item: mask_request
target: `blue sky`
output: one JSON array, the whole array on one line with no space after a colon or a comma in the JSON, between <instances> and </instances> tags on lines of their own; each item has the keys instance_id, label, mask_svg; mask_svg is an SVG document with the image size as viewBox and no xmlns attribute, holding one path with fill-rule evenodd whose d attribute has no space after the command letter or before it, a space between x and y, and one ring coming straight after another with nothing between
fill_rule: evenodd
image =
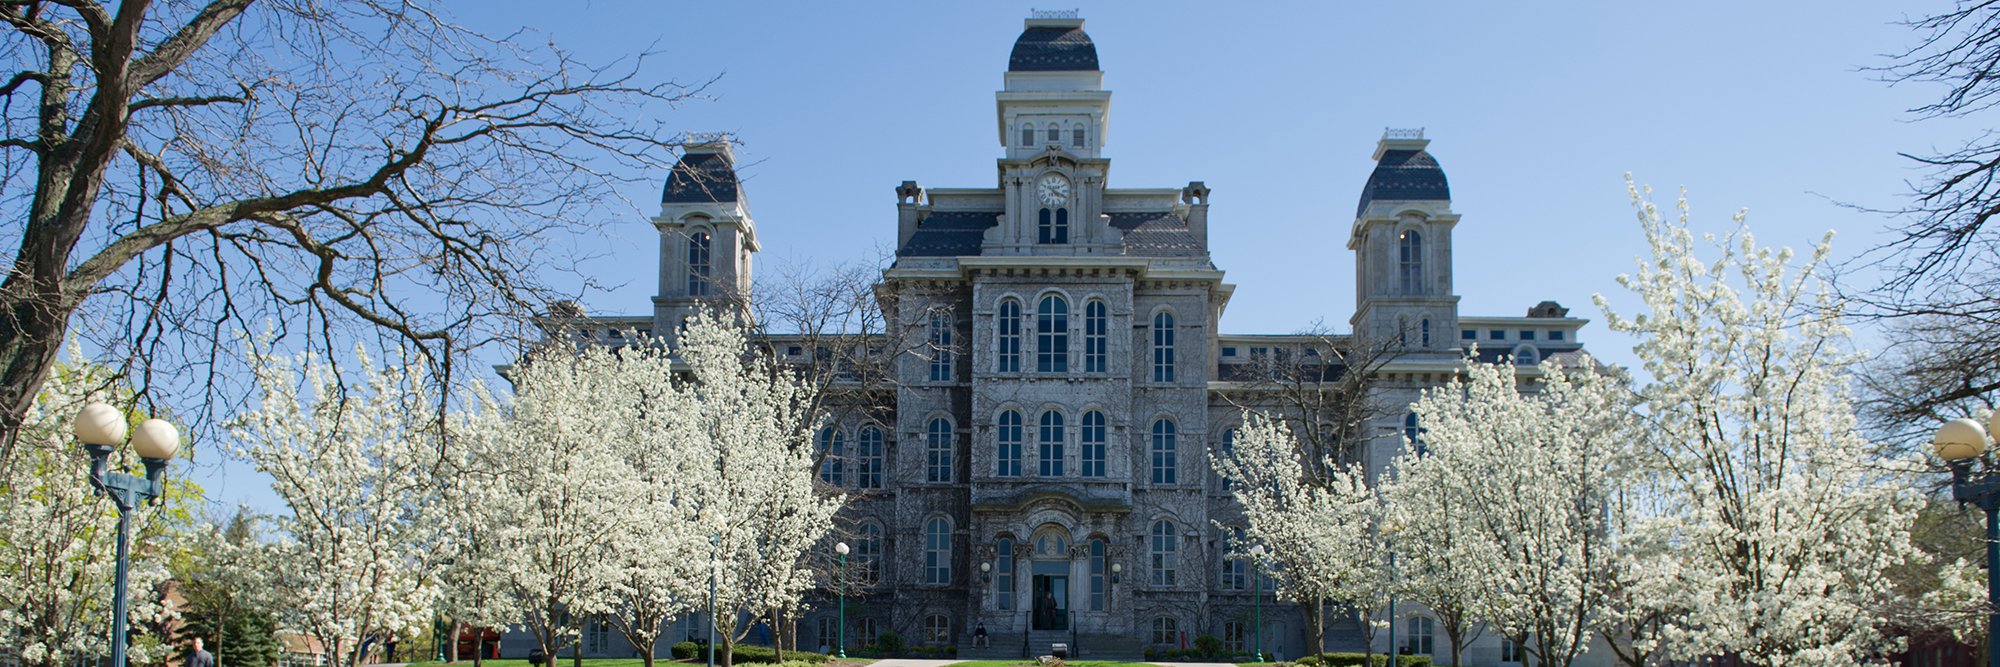
<instances>
[{"instance_id":1,"label":"blue sky","mask_svg":"<svg viewBox=\"0 0 2000 667\"><path fill-rule=\"evenodd\" d=\"M1176 187L1197 179L1213 188L1210 235L1214 262L1239 286L1221 324L1224 333L1286 333L1323 319L1343 332L1353 307L1353 263L1344 240L1383 127L1423 127L1451 181L1454 207L1463 217L1454 234L1456 283L1465 315L1519 315L1538 300L1555 299L1593 322L1580 336L1595 353L1628 364L1630 342L1606 333L1592 293L1630 305L1613 281L1645 249L1621 180L1628 170L1670 207L1676 187L1689 188L1697 227L1727 232L1731 212L1746 206L1759 240L1802 248L1837 229L1836 256L1848 259L1883 241L1888 219L1837 205L1896 206L1916 172L1897 152L1954 146L1977 129L1966 121L1911 122L1903 110L1932 100L1936 89L1886 85L1864 70L1916 39L1895 20L1944 6L1945 2L1697 3L1572 3L1559 7L1514 3L1315 3L1071 2L1055 7L1015 3L533 2L506 0L456 4L459 21L493 34L522 28L597 63L652 49L646 76L690 82L718 77L701 100L661 113L672 128L732 132L763 249L756 261L762 270L784 263L834 264L877 257L895 239L894 185L906 179L931 187L991 187L1000 148L993 105L1012 42L1031 8L1081 8L1114 97L1106 146L1112 187ZM579 249L602 254L594 278L612 289L583 296L592 313L647 313L656 269L655 233L649 224L664 174L647 174L625 194L640 208L602 221L606 238ZM219 500L267 506L270 495L239 465L201 473ZM1877 279L1864 269L1847 277L1864 284Z\"/></svg>"}]
</instances>

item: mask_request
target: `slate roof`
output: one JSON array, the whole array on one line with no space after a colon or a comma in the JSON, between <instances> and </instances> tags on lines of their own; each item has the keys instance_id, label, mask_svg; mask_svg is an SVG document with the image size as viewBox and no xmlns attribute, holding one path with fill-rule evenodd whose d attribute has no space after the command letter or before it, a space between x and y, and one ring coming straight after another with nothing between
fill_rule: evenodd
<instances>
[{"instance_id":1,"label":"slate roof","mask_svg":"<svg viewBox=\"0 0 2000 667\"><path fill-rule=\"evenodd\" d=\"M1169 257L1199 257L1202 253L1200 242L1186 225L1185 220L1170 211L1152 212L1125 212L1109 213L1110 224L1124 232L1123 241L1125 254L1136 256Z\"/></svg>"},{"instance_id":2,"label":"slate roof","mask_svg":"<svg viewBox=\"0 0 2000 667\"><path fill-rule=\"evenodd\" d=\"M1448 201L1450 197L1446 175L1434 157L1422 150L1387 150L1382 156L1363 189L1357 208L1357 218L1363 213L1374 199L1428 201Z\"/></svg>"},{"instance_id":3,"label":"slate roof","mask_svg":"<svg viewBox=\"0 0 2000 667\"><path fill-rule=\"evenodd\" d=\"M999 211L983 212L933 212L921 221L918 228L907 243L897 251L897 256L934 257L974 256L981 253L983 235L985 230L998 224Z\"/></svg>"},{"instance_id":4,"label":"slate roof","mask_svg":"<svg viewBox=\"0 0 2000 667\"><path fill-rule=\"evenodd\" d=\"M728 157L718 153L690 153L682 156L672 169L663 192L663 203L717 203L738 201L740 195L739 182Z\"/></svg>"},{"instance_id":5,"label":"slate roof","mask_svg":"<svg viewBox=\"0 0 2000 667\"><path fill-rule=\"evenodd\" d=\"M1017 72L1036 71L1092 71L1100 69L1094 44L1081 27L1043 27L1027 27L1016 41L1010 56L1008 70Z\"/></svg>"}]
</instances>

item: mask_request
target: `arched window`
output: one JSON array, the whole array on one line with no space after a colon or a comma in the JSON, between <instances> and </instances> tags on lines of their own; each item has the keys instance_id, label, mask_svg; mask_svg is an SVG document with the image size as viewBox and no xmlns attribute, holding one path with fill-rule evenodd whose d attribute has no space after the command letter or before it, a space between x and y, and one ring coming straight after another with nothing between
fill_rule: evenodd
<instances>
[{"instance_id":1,"label":"arched window","mask_svg":"<svg viewBox=\"0 0 2000 667\"><path fill-rule=\"evenodd\" d=\"M1072 143L1073 147L1080 148L1086 147L1086 133L1084 125L1078 125L1072 128Z\"/></svg>"},{"instance_id":2,"label":"arched window","mask_svg":"<svg viewBox=\"0 0 2000 667\"><path fill-rule=\"evenodd\" d=\"M943 418L934 418L927 424L926 437L926 480L930 482L953 482L953 441L952 424Z\"/></svg>"},{"instance_id":3,"label":"arched window","mask_svg":"<svg viewBox=\"0 0 2000 667\"><path fill-rule=\"evenodd\" d=\"M934 645L951 643L951 625L949 617L943 614L930 614L925 617L923 628L925 643Z\"/></svg>"},{"instance_id":4,"label":"arched window","mask_svg":"<svg viewBox=\"0 0 2000 667\"><path fill-rule=\"evenodd\" d=\"M1065 421L1062 413L1054 410L1050 410L1042 413L1039 419L1040 424L1038 441L1039 475L1045 477L1055 477L1064 475L1065 449Z\"/></svg>"},{"instance_id":5,"label":"arched window","mask_svg":"<svg viewBox=\"0 0 2000 667\"><path fill-rule=\"evenodd\" d=\"M951 533L949 524L946 519L940 517L931 519L925 524L924 537L924 582L930 584L949 584L951 577Z\"/></svg>"},{"instance_id":6,"label":"arched window","mask_svg":"<svg viewBox=\"0 0 2000 667\"><path fill-rule=\"evenodd\" d=\"M1106 416L1101 412L1093 410L1083 414L1080 431L1080 474L1085 477L1106 477L1107 441Z\"/></svg>"},{"instance_id":7,"label":"arched window","mask_svg":"<svg viewBox=\"0 0 2000 667\"><path fill-rule=\"evenodd\" d=\"M1404 434L1412 451L1419 456L1426 454L1427 450L1422 438L1425 430L1420 426L1418 414L1409 411L1404 420Z\"/></svg>"},{"instance_id":8,"label":"arched window","mask_svg":"<svg viewBox=\"0 0 2000 667\"><path fill-rule=\"evenodd\" d=\"M1430 348L1432 344L1431 331L1431 321L1427 318L1423 318L1420 323L1420 346L1423 348Z\"/></svg>"},{"instance_id":9,"label":"arched window","mask_svg":"<svg viewBox=\"0 0 2000 667\"><path fill-rule=\"evenodd\" d=\"M1007 298L1000 301L997 318L997 339L996 372L1006 373L1019 372L1021 359L1021 306L1018 300Z\"/></svg>"},{"instance_id":10,"label":"arched window","mask_svg":"<svg viewBox=\"0 0 2000 667\"><path fill-rule=\"evenodd\" d=\"M1019 477L1022 473L1023 443L1023 417L1018 411L1008 410L1001 413L998 419L996 429L996 477Z\"/></svg>"},{"instance_id":11,"label":"arched window","mask_svg":"<svg viewBox=\"0 0 2000 667\"><path fill-rule=\"evenodd\" d=\"M817 638L821 645L832 647L838 646L839 636L837 630L837 619L833 616L820 616L817 621Z\"/></svg>"},{"instance_id":12,"label":"arched window","mask_svg":"<svg viewBox=\"0 0 2000 667\"><path fill-rule=\"evenodd\" d=\"M882 430L873 426L867 426L860 431L858 441L857 461L858 465L856 485L862 489L883 489L884 439Z\"/></svg>"},{"instance_id":13,"label":"arched window","mask_svg":"<svg viewBox=\"0 0 2000 667\"><path fill-rule=\"evenodd\" d=\"M1177 621L1171 617L1156 617L1151 623L1150 643L1160 646L1178 646L1180 642Z\"/></svg>"},{"instance_id":14,"label":"arched window","mask_svg":"<svg viewBox=\"0 0 2000 667\"><path fill-rule=\"evenodd\" d=\"M1513 351L1511 356L1514 364L1524 366L1533 366L1540 363L1539 349L1532 345L1519 345Z\"/></svg>"},{"instance_id":15,"label":"arched window","mask_svg":"<svg viewBox=\"0 0 2000 667\"><path fill-rule=\"evenodd\" d=\"M698 232L688 236L688 253L687 262L689 271L687 289L689 296L708 296L712 273L711 248L713 242L709 233Z\"/></svg>"},{"instance_id":16,"label":"arched window","mask_svg":"<svg viewBox=\"0 0 2000 667\"><path fill-rule=\"evenodd\" d=\"M1090 575L1090 611L1104 611L1106 604L1106 578L1108 570L1108 545L1103 539L1093 539L1089 541Z\"/></svg>"},{"instance_id":17,"label":"arched window","mask_svg":"<svg viewBox=\"0 0 2000 667\"><path fill-rule=\"evenodd\" d=\"M1224 430L1219 448L1219 457L1227 461L1234 461L1234 446L1239 431L1235 428L1229 428ZM1219 489L1226 491L1233 485L1229 477L1218 473Z\"/></svg>"},{"instance_id":18,"label":"arched window","mask_svg":"<svg viewBox=\"0 0 2000 667\"><path fill-rule=\"evenodd\" d=\"M1084 373L1107 373L1108 351L1108 307L1104 301L1093 299L1086 303L1084 342Z\"/></svg>"},{"instance_id":19,"label":"arched window","mask_svg":"<svg viewBox=\"0 0 2000 667\"><path fill-rule=\"evenodd\" d=\"M822 457L822 464L819 477L822 482L838 486L844 482L844 437L836 428L826 427L818 433L817 444Z\"/></svg>"},{"instance_id":20,"label":"arched window","mask_svg":"<svg viewBox=\"0 0 2000 667\"><path fill-rule=\"evenodd\" d=\"M1047 129L1047 133L1046 140L1050 143L1060 144L1060 129L1057 124L1051 123Z\"/></svg>"},{"instance_id":21,"label":"arched window","mask_svg":"<svg viewBox=\"0 0 2000 667\"><path fill-rule=\"evenodd\" d=\"M954 378L953 319L951 312L946 309L936 309L931 312L929 325L931 353L930 380L940 382L949 381Z\"/></svg>"},{"instance_id":22,"label":"arched window","mask_svg":"<svg viewBox=\"0 0 2000 667\"><path fill-rule=\"evenodd\" d=\"M1177 436L1175 423L1162 417L1154 422L1151 429L1151 479L1154 484L1177 484Z\"/></svg>"},{"instance_id":23,"label":"arched window","mask_svg":"<svg viewBox=\"0 0 2000 667\"><path fill-rule=\"evenodd\" d=\"M1153 360L1153 382L1164 383L1174 382L1175 377L1175 342L1174 317L1170 312L1162 311L1155 315L1152 328Z\"/></svg>"},{"instance_id":24,"label":"arched window","mask_svg":"<svg viewBox=\"0 0 2000 667\"><path fill-rule=\"evenodd\" d=\"M1399 237L1399 281L1401 293L1407 295L1420 294L1423 290L1423 245L1420 233L1415 230L1405 230Z\"/></svg>"},{"instance_id":25,"label":"arched window","mask_svg":"<svg viewBox=\"0 0 2000 667\"><path fill-rule=\"evenodd\" d=\"M1041 208L1038 213L1038 244L1066 244L1069 240L1069 216L1067 208Z\"/></svg>"},{"instance_id":26,"label":"arched window","mask_svg":"<svg viewBox=\"0 0 2000 667\"><path fill-rule=\"evenodd\" d=\"M1246 590L1249 584L1247 561L1244 557L1225 555L1220 559L1222 566L1220 586L1225 590L1239 591ZM1236 528L1232 530L1233 539L1229 544L1240 546L1244 539L1244 529Z\"/></svg>"},{"instance_id":27,"label":"arched window","mask_svg":"<svg viewBox=\"0 0 2000 667\"><path fill-rule=\"evenodd\" d=\"M855 547L854 574L863 585L872 585L881 581L882 568L881 563L883 548L882 527L878 524L870 522L861 525L859 530L860 534Z\"/></svg>"},{"instance_id":28,"label":"arched window","mask_svg":"<svg viewBox=\"0 0 2000 667\"><path fill-rule=\"evenodd\" d=\"M1163 519L1155 522L1151 527L1150 558L1151 583L1155 586L1177 586L1177 538L1175 526L1171 521Z\"/></svg>"},{"instance_id":29,"label":"arched window","mask_svg":"<svg viewBox=\"0 0 2000 667\"><path fill-rule=\"evenodd\" d=\"M1069 308L1066 299L1054 294L1043 297L1039 302L1036 319L1037 339L1037 372L1048 373L1058 373L1067 372L1069 332L1068 326Z\"/></svg>"},{"instance_id":30,"label":"arched window","mask_svg":"<svg viewBox=\"0 0 2000 667\"><path fill-rule=\"evenodd\" d=\"M1014 587L1014 544L1010 538L1001 538L996 541L993 580L995 588L996 608L1000 610L1013 610L1015 592Z\"/></svg>"},{"instance_id":31,"label":"arched window","mask_svg":"<svg viewBox=\"0 0 2000 667\"><path fill-rule=\"evenodd\" d=\"M1021 137L1021 146L1033 146L1035 138L1035 129L1032 123L1022 124Z\"/></svg>"}]
</instances>

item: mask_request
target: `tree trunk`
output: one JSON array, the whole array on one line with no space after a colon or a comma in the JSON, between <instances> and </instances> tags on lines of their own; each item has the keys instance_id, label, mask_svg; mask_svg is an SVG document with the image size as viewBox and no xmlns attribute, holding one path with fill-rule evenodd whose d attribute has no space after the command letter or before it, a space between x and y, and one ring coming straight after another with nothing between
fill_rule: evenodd
<instances>
[{"instance_id":1,"label":"tree trunk","mask_svg":"<svg viewBox=\"0 0 2000 667\"><path fill-rule=\"evenodd\" d=\"M55 299L8 295L20 300L0 316L0 351L0 466L11 466L16 441L35 396L56 361L67 330L67 308L57 314L55 306L47 305ZM0 293L21 288L16 275L0 288Z\"/></svg>"},{"instance_id":2,"label":"tree trunk","mask_svg":"<svg viewBox=\"0 0 2000 667\"><path fill-rule=\"evenodd\" d=\"M780 619L781 615L779 610L774 608L769 612L769 622L772 630L773 640L774 659L779 663L783 663L785 654L784 641Z\"/></svg>"},{"instance_id":3,"label":"tree trunk","mask_svg":"<svg viewBox=\"0 0 2000 667\"><path fill-rule=\"evenodd\" d=\"M440 637L434 637L435 648L440 650L434 650L434 654L441 655L449 662L455 663L461 659L458 650L458 640L461 624L456 618L447 625L446 636Z\"/></svg>"},{"instance_id":4,"label":"tree trunk","mask_svg":"<svg viewBox=\"0 0 2000 667\"><path fill-rule=\"evenodd\" d=\"M474 667L481 667L483 663L484 651L484 628L475 628L473 631L475 636L474 643L473 659ZM456 652L457 640L455 632L450 643L453 648L454 655Z\"/></svg>"}]
</instances>

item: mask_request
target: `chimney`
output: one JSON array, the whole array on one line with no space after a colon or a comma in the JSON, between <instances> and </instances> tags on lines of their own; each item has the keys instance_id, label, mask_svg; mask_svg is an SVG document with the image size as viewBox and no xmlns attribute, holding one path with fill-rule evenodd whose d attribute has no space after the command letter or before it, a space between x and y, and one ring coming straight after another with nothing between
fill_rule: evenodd
<instances>
[{"instance_id":1,"label":"chimney","mask_svg":"<svg viewBox=\"0 0 2000 667\"><path fill-rule=\"evenodd\" d=\"M905 180L896 189L898 201L898 249L906 246L917 231L920 213L919 206L923 197L923 191L915 181Z\"/></svg>"},{"instance_id":2,"label":"chimney","mask_svg":"<svg viewBox=\"0 0 2000 667\"><path fill-rule=\"evenodd\" d=\"M1210 189L1201 181L1192 181L1181 191L1181 203L1188 208L1186 223L1191 232L1197 239L1204 251L1208 248L1208 223L1207 218Z\"/></svg>"}]
</instances>

